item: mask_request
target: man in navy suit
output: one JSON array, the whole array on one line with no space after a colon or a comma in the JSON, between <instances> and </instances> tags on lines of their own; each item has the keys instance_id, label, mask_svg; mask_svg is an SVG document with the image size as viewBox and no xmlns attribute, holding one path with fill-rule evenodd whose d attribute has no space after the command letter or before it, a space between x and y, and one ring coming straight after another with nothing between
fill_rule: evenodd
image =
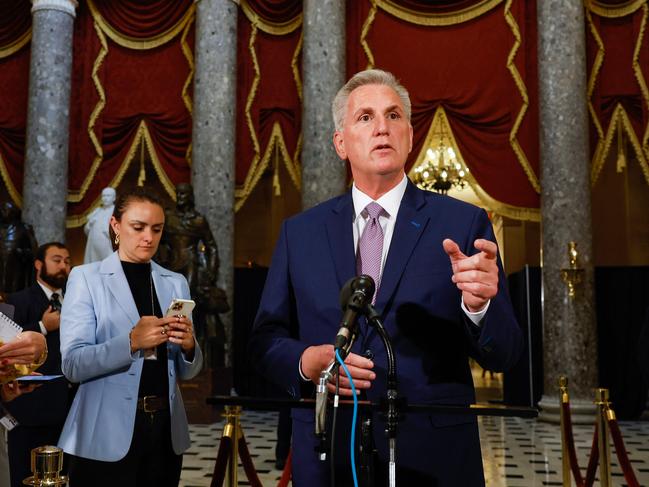
<instances>
[{"instance_id":1,"label":"man in navy suit","mask_svg":"<svg viewBox=\"0 0 649 487\"><path fill-rule=\"evenodd\" d=\"M468 359L470 355L488 370L503 370L515 363L521 351L521 333L513 313L491 225L484 210L447 197L417 189L407 178L403 170L412 145L411 107L408 93L389 72L370 70L356 74L338 93L332 105L336 129L333 140L338 156L350 162L354 183L351 191L297 215L284 223L264 289L250 345L252 357L261 372L296 397L311 397L321 371L334 359L332 344L341 320L339 291L347 280L369 268L377 270L375 304L395 347L399 394L412 403L471 404L476 399ZM398 425L396 479L400 485L452 487L485 485L476 418L466 415L412 413ZM372 401L378 401L386 392L386 355L378 334L361 319L359 337L346 361L355 385ZM295 487L329 486L329 463L318 461L313 411L293 410L293 480ZM343 414L338 422L336 486L349 484L348 444L344 424L349 424ZM385 481L384 470L388 452L381 418L373 417L374 438L378 452L377 486ZM341 375L341 394L351 394L350 383Z\"/></svg>"},{"instance_id":2,"label":"man in navy suit","mask_svg":"<svg viewBox=\"0 0 649 487\"><path fill-rule=\"evenodd\" d=\"M70 253L62 243L51 242L40 246L36 253L34 264L37 280L32 286L8 296L7 302L15 306L14 321L26 331L41 332L47 340L48 356L45 362L39 367L38 372L44 375L62 375L59 331L60 311L64 288L70 271ZM68 383L63 377L44 384L29 394L23 395L8 403L6 407L19 424L8 433L8 448L11 482L12 487L22 486L22 480L31 475L31 449L39 446L56 445L68 412L70 403Z\"/></svg>"}]
</instances>

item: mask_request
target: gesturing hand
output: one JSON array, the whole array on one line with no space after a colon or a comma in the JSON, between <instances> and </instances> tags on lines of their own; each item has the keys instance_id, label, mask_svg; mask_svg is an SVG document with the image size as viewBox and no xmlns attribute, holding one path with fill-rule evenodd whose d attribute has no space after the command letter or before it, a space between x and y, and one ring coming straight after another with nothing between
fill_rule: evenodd
<instances>
[{"instance_id":1,"label":"gesturing hand","mask_svg":"<svg viewBox=\"0 0 649 487\"><path fill-rule=\"evenodd\" d=\"M475 239L474 246L479 252L471 256L467 256L462 253L457 243L450 239L444 239L443 247L450 260L453 272L452 280L461 291L464 303L468 310L472 312L477 312L482 310L490 299L496 296L498 287L497 245L493 242L483 239Z\"/></svg>"},{"instance_id":2,"label":"gesturing hand","mask_svg":"<svg viewBox=\"0 0 649 487\"><path fill-rule=\"evenodd\" d=\"M308 347L303 353L301 359L302 373L317 385L321 371L329 366L334 359L334 349L333 345L320 345ZM371 386L371 382L376 376L372 369L374 365L372 361L356 354L351 353L345 358L345 363L353 379L355 388L358 389L369 389ZM343 371L340 369L340 383L339 394L345 396L352 396L352 391L350 383ZM329 392L335 392L335 383L333 378L328 385Z\"/></svg>"}]
</instances>

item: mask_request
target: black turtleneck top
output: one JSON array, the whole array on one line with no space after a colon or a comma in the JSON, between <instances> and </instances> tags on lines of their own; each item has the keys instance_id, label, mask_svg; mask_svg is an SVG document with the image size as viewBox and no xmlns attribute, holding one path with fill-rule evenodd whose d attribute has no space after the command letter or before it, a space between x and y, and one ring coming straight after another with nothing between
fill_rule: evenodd
<instances>
[{"instance_id":1,"label":"black turtleneck top","mask_svg":"<svg viewBox=\"0 0 649 487\"><path fill-rule=\"evenodd\" d=\"M156 293L151 273L151 263L134 263L121 261L122 266L140 317L145 316L151 316L162 317L162 311ZM168 386L167 343L165 342L157 346L157 360L144 360L139 389L139 397L150 396L168 397Z\"/></svg>"}]
</instances>

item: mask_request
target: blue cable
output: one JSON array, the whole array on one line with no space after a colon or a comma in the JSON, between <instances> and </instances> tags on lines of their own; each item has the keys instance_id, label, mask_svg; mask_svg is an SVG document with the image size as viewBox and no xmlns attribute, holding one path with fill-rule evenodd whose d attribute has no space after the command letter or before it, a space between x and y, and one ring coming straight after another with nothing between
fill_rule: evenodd
<instances>
[{"instance_id":1,"label":"blue cable","mask_svg":"<svg viewBox=\"0 0 649 487\"><path fill-rule=\"evenodd\" d=\"M357 418L358 402L356 391L352 378L340 355L338 349L335 352L337 359L350 382L353 398L353 413L350 445L351 467L353 476L354 486L358 487L358 484L355 461L355 435Z\"/></svg>"}]
</instances>

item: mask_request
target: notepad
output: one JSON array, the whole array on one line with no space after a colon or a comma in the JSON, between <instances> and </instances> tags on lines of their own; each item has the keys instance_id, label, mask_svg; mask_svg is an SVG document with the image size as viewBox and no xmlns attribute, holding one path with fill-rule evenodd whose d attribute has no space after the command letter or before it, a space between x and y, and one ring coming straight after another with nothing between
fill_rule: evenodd
<instances>
[{"instance_id":1,"label":"notepad","mask_svg":"<svg viewBox=\"0 0 649 487\"><path fill-rule=\"evenodd\" d=\"M0 343L6 343L12 340L21 332L22 332L23 328L16 323L6 315L0 311Z\"/></svg>"}]
</instances>

